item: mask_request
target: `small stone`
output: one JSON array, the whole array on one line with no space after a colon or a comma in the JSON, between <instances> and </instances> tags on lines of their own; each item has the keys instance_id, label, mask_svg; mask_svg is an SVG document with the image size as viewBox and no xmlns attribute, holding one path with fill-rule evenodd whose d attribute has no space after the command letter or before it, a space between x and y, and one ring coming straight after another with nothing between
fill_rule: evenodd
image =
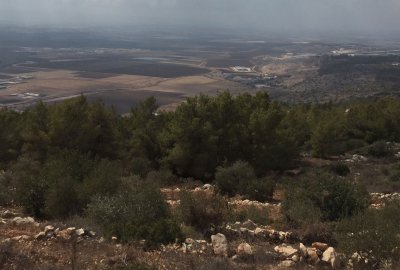
<instances>
[{"instance_id":1,"label":"small stone","mask_svg":"<svg viewBox=\"0 0 400 270\"><path fill-rule=\"evenodd\" d=\"M253 254L252 247L247 243L242 243L238 246L237 250L237 254L240 256L251 256Z\"/></svg>"},{"instance_id":2,"label":"small stone","mask_svg":"<svg viewBox=\"0 0 400 270\"><path fill-rule=\"evenodd\" d=\"M261 237L265 236L266 231L264 231L266 230L258 227L257 227L254 232L255 232L255 235L259 237Z\"/></svg>"},{"instance_id":3,"label":"small stone","mask_svg":"<svg viewBox=\"0 0 400 270\"><path fill-rule=\"evenodd\" d=\"M213 189L213 186L210 184L205 184L203 187L204 190L209 190Z\"/></svg>"},{"instance_id":4,"label":"small stone","mask_svg":"<svg viewBox=\"0 0 400 270\"><path fill-rule=\"evenodd\" d=\"M75 234L79 236L83 236L85 234L85 230L82 228L80 229L75 230Z\"/></svg>"},{"instance_id":5,"label":"small stone","mask_svg":"<svg viewBox=\"0 0 400 270\"><path fill-rule=\"evenodd\" d=\"M299 252L299 251L291 246L283 245L280 246L276 246L274 249L276 252L282 255L287 258L291 257Z\"/></svg>"},{"instance_id":6,"label":"small stone","mask_svg":"<svg viewBox=\"0 0 400 270\"><path fill-rule=\"evenodd\" d=\"M65 230L69 235L71 235L75 234L76 228L74 227L70 227Z\"/></svg>"},{"instance_id":7,"label":"small stone","mask_svg":"<svg viewBox=\"0 0 400 270\"><path fill-rule=\"evenodd\" d=\"M291 260L295 262L299 262L300 261L300 257L296 254L292 256Z\"/></svg>"},{"instance_id":8,"label":"small stone","mask_svg":"<svg viewBox=\"0 0 400 270\"><path fill-rule=\"evenodd\" d=\"M325 243L318 242L314 242L313 244L312 242L312 247L317 249L323 252L328 249L329 245Z\"/></svg>"},{"instance_id":9,"label":"small stone","mask_svg":"<svg viewBox=\"0 0 400 270\"><path fill-rule=\"evenodd\" d=\"M194 240L190 238L186 238L185 243L189 245L195 244L194 243L195 241Z\"/></svg>"},{"instance_id":10,"label":"small stone","mask_svg":"<svg viewBox=\"0 0 400 270\"><path fill-rule=\"evenodd\" d=\"M44 232L47 233L51 231L54 231L55 230L54 226L50 225L49 225L45 227Z\"/></svg>"}]
</instances>

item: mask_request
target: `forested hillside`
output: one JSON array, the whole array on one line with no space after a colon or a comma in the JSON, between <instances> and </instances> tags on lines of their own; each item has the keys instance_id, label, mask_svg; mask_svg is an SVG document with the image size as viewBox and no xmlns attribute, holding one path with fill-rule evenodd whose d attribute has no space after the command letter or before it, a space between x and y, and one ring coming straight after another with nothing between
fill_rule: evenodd
<instances>
[{"instance_id":1,"label":"forested hillside","mask_svg":"<svg viewBox=\"0 0 400 270\"><path fill-rule=\"evenodd\" d=\"M399 212L399 205L391 205L383 212L367 210L370 199L363 182L357 182L351 178L349 166L339 161L320 169L307 169L303 177L292 179L288 177L295 169L304 167L304 159L313 157L334 160L347 153L381 158L394 157L396 142L400 142L400 99L387 97L371 101L357 101L340 104L308 105L289 106L271 101L266 93L232 95L225 92L215 97L203 95L188 99L172 112L159 111L156 100L152 98L145 100L127 115L121 116L100 101L89 103L84 96L53 105L41 103L21 113L6 109L0 110L0 168L4 171L0 177L0 204L4 206L22 206L25 212L38 218L65 220L72 217L80 216L93 222L109 236L115 235L123 241L147 239L149 246L173 242L186 236L188 227L204 235L226 223L228 218L225 198L239 196L264 203L272 201L277 188L283 189L285 194L279 227L303 229L313 223L319 226L312 239L322 237L332 245L342 245L343 250L354 252L358 249L344 237L351 229L364 230L360 225L365 221L379 236L396 231L396 220L388 221L384 216ZM190 193L182 194L180 210L170 210L159 188L187 183L188 179L214 184L218 192L210 197L196 197ZM388 243L373 267L398 253L394 248L397 243ZM258 209L254 212L237 214L268 223ZM393 183L392 188L398 189L396 174L388 171ZM386 231L380 229L382 219L387 220ZM370 248L378 251L380 243L374 243ZM199 205L211 210L200 210Z\"/></svg>"}]
</instances>

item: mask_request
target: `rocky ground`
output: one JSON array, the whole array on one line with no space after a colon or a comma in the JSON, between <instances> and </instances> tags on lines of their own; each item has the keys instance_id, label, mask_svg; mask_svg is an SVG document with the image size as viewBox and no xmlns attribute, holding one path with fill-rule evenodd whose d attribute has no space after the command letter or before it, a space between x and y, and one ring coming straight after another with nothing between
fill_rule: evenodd
<instances>
[{"instance_id":1,"label":"rocky ground","mask_svg":"<svg viewBox=\"0 0 400 270\"><path fill-rule=\"evenodd\" d=\"M46 221L39 221L24 215L16 208L0 208L0 269L120 269L133 263L143 263L153 266L157 269L286 269L290 268L301 269L351 269L352 260L346 261L343 255L337 253L335 249L324 243L316 242L309 246L304 246L294 232L276 230L270 226L264 226L256 224L250 220L228 224L220 233L213 235L208 239L195 239L187 238L184 243L165 246L155 250L145 251L143 242L122 244L115 238L107 239L87 229L71 227L66 224L52 224ZM385 200L400 197L399 193L389 194L373 193L371 207L381 207ZM244 200L231 200L230 204L243 206L252 205L269 208L275 211L280 208L280 203L272 204L265 204ZM211 186L206 186L195 189L191 192L211 192ZM353 260L360 261L362 256L354 253ZM162 190L172 196L171 190Z\"/></svg>"},{"instance_id":2,"label":"rocky ground","mask_svg":"<svg viewBox=\"0 0 400 270\"><path fill-rule=\"evenodd\" d=\"M279 269L353 269L353 265L366 259L364 254L355 254L349 259L321 240L305 245L303 239L295 232L282 230L283 226L279 226L279 221L282 217L281 213L282 189L278 188L272 202L264 203L242 199L238 197L232 198L228 202L231 209L244 209L250 207L254 207L268 211L272 226L261 225L249 220L242 222L231 222L216 233L205 237L194 235L182 243L163 246L154 250L146 250L144 242L132 242L128 244L120 243L117 238L106 238L88 228L73 227L77 223L71 222L67 224L42 220L37 220L23 214L19 208L0 208L0 269L138 269L126 267L140 263L148 265L157 269L193 269L197 270L252 269L268 270ZM197 185L190 187L184 186L169 188L165 188L161 190L172 210L180 204L179 195L182 190L190 192L214 192L214 187L208 184L204 185ZM400 198L400 193L386 193L372 192L371 197L371 208L380 208L388 201ZM366 163L368 167L368 162L363 156L355 155L345 161L352 164ZM302 172L293 170L294 175ZM355 176L359 176L359 172L354 172ZM315 159L309 162L318 163Z\"/></svg>"}]
</instances>

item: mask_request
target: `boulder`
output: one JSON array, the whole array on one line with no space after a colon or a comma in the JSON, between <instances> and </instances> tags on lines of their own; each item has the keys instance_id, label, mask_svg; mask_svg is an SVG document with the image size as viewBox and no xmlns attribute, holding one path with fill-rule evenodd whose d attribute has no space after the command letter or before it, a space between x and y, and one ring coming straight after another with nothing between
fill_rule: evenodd
<instances>
[{"instance_id":1,"label":"boulder","mask_svg":"<svg viewBox=\"0 0 400 270\"><path fill-rule=\"evenodd\" d=\"M275 252L276 252L283 256L287 258L289 258L298 253L298 252L299 251L291 246L285 244L281 244L283 245L277 246L274 248Z\"/></svg>"},{"instance_id":2,"label":"boulder","mask_svg":"<svg viewBox=\"0 0 400 270\"><path fill-rule=\"evenodd\" d=\"M312 242L312 247L317 249L323 252L328 249L329 245L325 243L318 242L314 242L313 244Z\"/></svg>"},{"instance_id":3,"label":"boulder","mask_svg":"<svg viewBox=\"0 0 400 270\"><path fill-rule=\"evenodd\" d=\"M339 261L337 258L335 250L333 247L328 247L322 255L322 261L323 261L330 264L331 265L333 269L337 269L338 265L339 265Z\"/></svg>"},{"instance_id":4,"label":"boulder","mask_svg":"<svg viewBox=\"0 0 400 270\"><path fill-rule=\"evenodd\" d=\"M253 254L252 247L247 243L241 243L237 248L237 255L242 257L245 256L251 256Z\"/></svg>"},{"instance_id":5,"label":"boulder","mask_svg":"<svg viewBox=\"0 0 400 270\"><path fill-rule=\"evenodd\" d=\"M219 233L215 235L210 236L212 237L211 238L214 254L220 256L227 256L228 254L228 244L225 235Z\"/></svg>"}]
</instances>

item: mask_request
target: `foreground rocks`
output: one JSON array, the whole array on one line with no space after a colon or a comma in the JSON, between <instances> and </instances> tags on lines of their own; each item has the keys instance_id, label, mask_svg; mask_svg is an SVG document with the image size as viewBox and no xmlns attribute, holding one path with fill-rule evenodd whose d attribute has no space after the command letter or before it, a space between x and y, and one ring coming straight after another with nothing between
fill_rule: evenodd
<instances>
[{"instance_id":1,"label":"foreground rocks","mask_svg":"<svg viewBox=\"0 0 400 270\"><path fill-rule=\"evenodd\" d=\"M275 247L274 251L279 254L282 261L280 264L281 267L290 267L294 266L299 262L307 263L312 266L330 266L331 269L343 269L343 264L333 247L329 247L326 243L314 242L311 247L307 247L301 243L299 244L298 248L289 245L283 244Z\"/></svg>"},{"instance_id":2,"label":"foreground rocks","mask_svg":"<svg viewBox=\"0 0 400 270\"><path fill-rule=\"evenodd\" d=\"M214 254L218 256L222 256L227 257L228 255L228 243L226 238L225 235L219 233L215 235L210 236L212 237L211 238Z\"/></svg>"}]
</instances>

